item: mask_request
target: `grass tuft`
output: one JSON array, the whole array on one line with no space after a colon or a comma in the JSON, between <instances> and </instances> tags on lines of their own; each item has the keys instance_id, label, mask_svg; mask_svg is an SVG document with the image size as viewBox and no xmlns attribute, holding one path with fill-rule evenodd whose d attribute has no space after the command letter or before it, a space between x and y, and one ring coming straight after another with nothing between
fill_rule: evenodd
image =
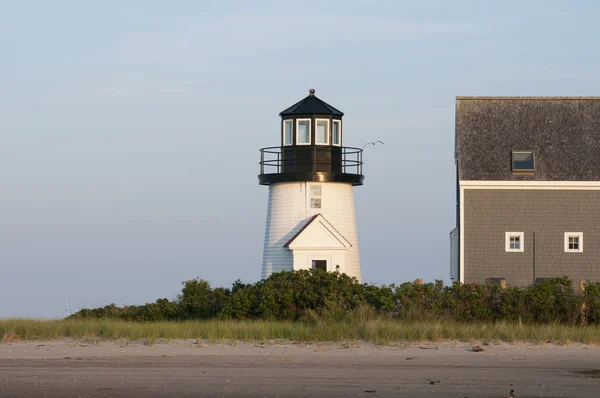
<instances>
[{"instance_id":1,"label":"grass tuft","mask_svg":"<svg viewBox=\"0 0 600 398\"><path fill-rule=\"evenodd\" d=\"M238 341L251 342L283 341L302 342L340 342L348 345L358 341L368 341L376 344L387 345L399 342L422 341L455 341L518 342L565 344L571 343L600 344L600 326L567 326L559 324L532 325L506 322L488 323L463 323L439 320L425 321L398 321L369 315L339 322L326 320L315 317L303 322L279 321L225 321L221 320L170 322L149 322L145 323L103 319L82 319L48 320L16 319L0 320L0 342L12 342L22 340L70 338L96 342L100 340L124 340L128 342L137 340L149 345L174 339L190 339L198 344L222 342L233 344Z\"/></svg>"}]
</instances>

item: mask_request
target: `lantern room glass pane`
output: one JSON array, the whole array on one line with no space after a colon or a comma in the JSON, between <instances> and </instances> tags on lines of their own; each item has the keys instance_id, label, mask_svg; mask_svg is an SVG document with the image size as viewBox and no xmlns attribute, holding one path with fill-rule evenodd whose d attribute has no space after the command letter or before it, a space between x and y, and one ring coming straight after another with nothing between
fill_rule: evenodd
<instances>
[{"instance_id":1,"label":"lantern room glass pane","mask_svg":"<svg viewBox=\"0 0 600 398\"><path fill-rule=\"evenodd\" d=\"M341 122L339 121L333 121L332 138L332 144L335 145L341 145Z\"/></svg>"},{"instance_id":2,"label":"lantern room glass pane","mask_svg":"<svg viewBox=\"0 0 600 398\"><path fill-rule=\"evenodd\" d=\"M285 121L284 122L284 145L292 145L293 143L293 121L291 120L287 120Z\"/></svg>"},{"instance_id":3,"label":"lantern room glass pane","mask_svg":"<svg viewBox=\"0 0 600 398\"><path fill-rule=\"evenodd\" d=\"M325 145L329 143L329 121L327 120L317 120L316 123L317 128L316 135L316 143L319 144L325 144Z\"/></svg>"},{"instance_id":4,"label":"lantern room glass pane","mask_svg":"<svg viewBox=\"0 0 600 398\"><path fill-rule=\"evenodd\" d=\"M299 120L297 126L297 143L300 144L310 144L310 120Z\"/></svg>"},{"instance_id":5,"label":"lantern room glass pane","mask_svg":"<svg viewBox=\"0 0 600 398\"><path fill-rule=\"evenodd\" d=\"M339 120L334 120L333 123L332 140L331 138L333 145L340 145L341 139L341 133L340 135L341 129L341 124Z\"/></svg>"}]
</instances>

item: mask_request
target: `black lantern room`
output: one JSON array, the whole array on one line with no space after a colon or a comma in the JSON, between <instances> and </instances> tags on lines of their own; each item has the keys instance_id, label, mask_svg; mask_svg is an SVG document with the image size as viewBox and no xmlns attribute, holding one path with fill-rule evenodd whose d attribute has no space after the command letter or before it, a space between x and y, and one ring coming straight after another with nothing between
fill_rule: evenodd
<instances>
[{"instance_id":1,"label":"black lantern room","mask_svg":"<svg viewBox=\"0 0 600 398\"><path fill-rule=\"evenodd\" d=\"M259 184L264 185L281 182L307 181L320 182L343 182L355 185L362 185L364 177L362 173L362 149L342 146L343 140L342 112L315 96L315 90L311 89L308 96L280 113L281 121L280 146L261 148L261 154Z\"/></svg>"}]
</instances>

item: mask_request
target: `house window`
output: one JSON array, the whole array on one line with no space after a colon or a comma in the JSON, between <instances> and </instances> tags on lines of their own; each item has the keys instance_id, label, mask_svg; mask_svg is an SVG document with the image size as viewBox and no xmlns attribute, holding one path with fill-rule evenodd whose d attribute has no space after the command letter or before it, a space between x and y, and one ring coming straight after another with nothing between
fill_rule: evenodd
<instances>
[{"instance_id":1,"label":"house window","mask_svg":"<svg viewBox=\"0 0 600 398\"><path fill-rule=\"evenodd\" d=\"M316 144L325 145L329 145L329 120L325 119L316 119Z\"/></svg>"},{"instance_id":2,"label":"house window","mask_svg":"<svg viewBox=\"0 0 600 398\"><path fill-rule=\"evenodd\" d=\"M505 252L524 252L524 232L506 232L505 237Z\"/></svg>"},{"instance_id":3,"label":"house window","mask_svg":"<svg viewBox=\"0 0 600 398\"><path fill-rule=\"evenodd\" d=\"M341 145L341 121L337 120L333 120L332 139L332 144L337 146Z\"/></svg>"},{"instance_id":4,"label":"house window","mask_svg":"<svg viewBox=\"0 0 600 398\"><path fill-rule=\"evenodd\" d=\"M583 252L583 232L566 232L564 235L564 252Z\"/></svg>"},{"instance_id":5,"label":"house window","mask_svg":"<svg viewBox=\"0 0 600 398\"><path fill-rule=\"evenodd\" d=\"M311 185L310 188L310 208L321 208L322 202L321 204L322 194L322 189L321 185Z\"/></svg>"},{"instance_id":6,"label":"house window","mask_svg":"<svg viewBox=\"0 0 600 398\"><path fill-rule=\"evenodd\" d=\"M297 119L297 145L307 145L311 143L311 119Z\"/></svg>"},{"instance_id":7,"label":"house window","mask_svg":"<svg viewBox=\"0 0 600 398\"><path fill-rule=\"evenodd\" d=\"M534 171L534 151L512 151L512 171Z\"/></svg>"},{"instance_id":8,"label":"house window","mask_svg":"<svg viewBox=\"0 0 600 398\"><path fill-rule=\"evenodd\" d=\"M327 260L312 260L312 268L316 268L320 269L324 271L327 271Z\"/></svg>"},{"instance_id":9,"label":"house window","mask_svg":"<svg viewBox=\"0 0 600 398\"><path fill-rule=\"evenodd\" d=\"M284 134L283 139L283 145L292 145L293 143L293 120L284 120L284 124L283 133Z\"/></svg>"}]
</instances>

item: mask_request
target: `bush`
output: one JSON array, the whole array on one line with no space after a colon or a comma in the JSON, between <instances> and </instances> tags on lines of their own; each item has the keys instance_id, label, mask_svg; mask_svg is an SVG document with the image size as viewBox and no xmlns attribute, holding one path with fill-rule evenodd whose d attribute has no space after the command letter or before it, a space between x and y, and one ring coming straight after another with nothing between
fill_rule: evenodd
<instances>
[{"instance_id":1,"label":"bush","mask_svg":"<svg viewBox=\"0 0 600 398\"><path fill-rule=\"evenodd\" d=\"M222 288L212 289L209 282L197 278L195 279L183 282L183 287L182 292L178 297L181 318L186 319L206 319L215 318L221 312L228 301L231 291Z\"/></svg>"},{"instance_id":2,"label":"bush","mask_svg":"<svg viewBox=\"0 0 600 398\"><path fill-rule=\"evenodd\" d=\"M455 283L447 287L439 280L427 284L405 283L398 285L381 286L362 284L345 274L327 272L317 269L274 273L268 278L250 285L236 280L231 288L212 288L208 282L198 278L184 282L181 292L173 302L163 298L154 303L120 308L112 304L98 309L83 309L70 317L75 318L111 318L132 321L146 321L211 319L313 321L317 319L334 322L353 319L361 314L405 320L423 320L444 319L462 322L510 322L575 324L584 318L589 324L600 324L600 283L587 283L584 295L575 294L571 280L566 277L547 279L540 283L523 288L513 287L502 289L498 286Z\"/></svg>"},{"instance_id":3,"label":"bush","mask_svg":"<svg viewBox=\"0 0 600 398\"><path fill-rule=\"evenodd\" d=\"M585 287L585 290L583 296L583 302L585 306L583 313L588 324L600 324L600 283L596 282L588 282Z\"/></svg>"},{"instance_id":4,"label":"bush","mask_svg":"<svg viewBox=\"0 0 600 398\"><path fill-rule=\"evenodd\" d=\"M333 302L343 310L350 310L361 304L361 286L355 278L351 278L344 274L330 273L316 269L289 272L285 271L271 275L268 279L260 281L253 285L244 285L238 282L233 287L231 297L224 309L221 318L232 319L298 320L309 311L320 311Z\"/></svg>"},{"instance_id":5,"label":"bush","mask_svg":"<svg viewBox=\"0 0 600 398\"><path fill-rule=\"evenodd\" d=\"M580 314L579 310L581 302L581 298L575 294L573 287L573 282L567 277L555 278L545 280L534 286L529 286L526 290L529 294L527 295L532 313L535 314L534 320L539 323L545 323L556 322L566 324L573 324L577 322Z\"/></svg>"}]
</instances>

